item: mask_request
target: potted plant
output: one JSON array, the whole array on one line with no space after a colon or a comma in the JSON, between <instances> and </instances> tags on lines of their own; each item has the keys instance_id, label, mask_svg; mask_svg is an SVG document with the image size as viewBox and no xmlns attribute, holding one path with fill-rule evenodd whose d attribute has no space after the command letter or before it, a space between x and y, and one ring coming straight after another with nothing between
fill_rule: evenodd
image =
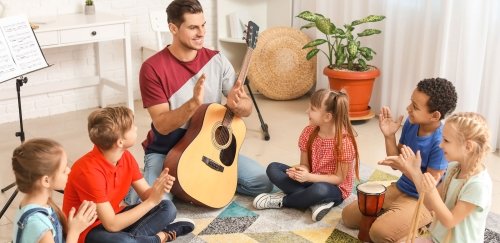
<instances>
[{"instance_id":1,"label":"potted plant","mask_svg":"<svg viewBox=\"0 0 500 243\"><path fill-rule=\"evenodd\" d=\"M85 0L84 13L86 15L91 15L95 14L95 6L93 2L93 0Z\"/></svg>"},{"instance_id":2,"label":"potted plant","mask_svg":"<svg viewBox=\"0 0 500 243\"><path fill-rule=\"evenodd\" d=\"M355 35L354 30L356 26L366 23L373 22L377 22L383 20L386 16L376 15L371 15L359 20L352 21L350 24L345 24L341 27L334 24L327 18L321 14L305 11L296 16L297 17L310 22L301 27L301 29L316 28L325 35L324 39L316 39L306 44L303 48L312 48L305 57L309 60L321 52L328 58L329 65L324 68L323 72L329 79L330 88L336 90L345 89L348 94L350 103L349 112L351 118L367 117L368 119L373 117L373 112L371 112L368 104L370 100L375 78L380 75L380 71L375 67L367 64L367 61L372 60L375 53L371 48L361 45L359 38L381 33L379 29L366 29L360 32ZM325 51L317 48L325 43L328 49Z\"/></svg>"}]
</instances>

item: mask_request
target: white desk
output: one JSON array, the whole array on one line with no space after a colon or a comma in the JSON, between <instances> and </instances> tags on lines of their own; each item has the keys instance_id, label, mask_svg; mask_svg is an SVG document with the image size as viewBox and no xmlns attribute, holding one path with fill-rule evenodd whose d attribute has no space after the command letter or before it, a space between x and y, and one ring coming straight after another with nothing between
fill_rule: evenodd
<instances>
[{"instance_id":1,"label":"white desk","mask_svg":"<svg viewBox=\"0 0 500 243\"><path fill-rule=\"evenodd\" d=\"M45 24L40 24L38 29L34 31L40 45L42 49L83 44L94 43L94 49L97 59L97 71L99 78L96 83L89 82L84 86L94 85L98 85L99 89L99 105L104 108L105 104L103 94L103 87L106 85L125 93L127 106L134 111L134 104L132 78L131 52L130 31L129 20L108 14L97 13L93 15L73 14L57 16L55 20L52 20ZM104 78L101 76L102 64L102 58L99 51L99 42L115 40L119 40L123 40L123 50L125 58L124 62L125 68L125 84L122 85Z\"/></svg>"}]
</instances>

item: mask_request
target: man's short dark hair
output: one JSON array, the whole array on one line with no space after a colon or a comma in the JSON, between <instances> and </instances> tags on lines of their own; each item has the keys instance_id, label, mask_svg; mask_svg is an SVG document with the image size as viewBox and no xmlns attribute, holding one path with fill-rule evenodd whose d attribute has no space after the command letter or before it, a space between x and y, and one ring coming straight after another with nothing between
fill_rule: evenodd
<instances>
[{"instance_id":1,"label":"man's short dark hair","mask_svg":"<svg viewBox=\"0 0 500 243\"><path fill-rule=\"evenodd\" d=\"M168 6L166 10L166 11L168 18L168 23L172 23L176 25L178 27L185 21L183 17L185 13L189 13L193 14L202 13L203 9L199 1L197 0L173 0Z\"/></svg>"},{"instance_id":2,"label":"man's short dark hair","mask_svg":"<svg viewBox=\"0 0 500 243\"><path fill-rule=\"evenodd\" d=\"M421 80L417 85L417 90L424 93L429 96L429 100L427 105L430 112L440 111L441 115L440 119L444 119L448 115L452 113L456 107L457 101L457 93L453 84L449 81L443 78L432 78Z\"/></svg>"}]
</instances>

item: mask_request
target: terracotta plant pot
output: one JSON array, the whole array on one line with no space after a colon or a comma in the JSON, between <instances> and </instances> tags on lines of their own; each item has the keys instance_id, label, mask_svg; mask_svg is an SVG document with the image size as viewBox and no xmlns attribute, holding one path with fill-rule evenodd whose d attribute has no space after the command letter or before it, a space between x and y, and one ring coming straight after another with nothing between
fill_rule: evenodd
<instances>
[{"instance_id":1,"label":"terracotta plant pot","mask_svg":"<svg viewBox=\"0 0 500 243\"><path fill-rule=\"evenodd\" d=\"M338 70L325 67L323 73L328 77L329 81L330 89L337 90L345 89L349 97L349 116L354 118L367 116L370 112L369 102L371 98L374 80L380 75L379 69L375 68L364 72L360 72L345 70Z\"/></svg>"}]
</instances>

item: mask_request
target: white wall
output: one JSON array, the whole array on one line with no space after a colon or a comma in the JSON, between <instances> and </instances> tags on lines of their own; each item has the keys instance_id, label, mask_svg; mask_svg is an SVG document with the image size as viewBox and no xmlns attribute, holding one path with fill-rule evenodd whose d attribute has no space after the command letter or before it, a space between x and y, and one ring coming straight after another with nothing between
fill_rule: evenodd
<instances>
[{"instance_id":1,"label":"white wall","mask_svg":"<svg viewBox=\"0 0 500 243\"><path fill-rule=\"evenodd\" d=\"M37 90L42 91L55 87L66 80L94 76L96 72L94 53L91 44L75 46L47 49L42 50L51 67L27 75L29 82L21 88L23 115L25 119L47 116L72 111L90 108L98 106L97 87L89 87L63 91L38 94ZM135 99L140 99L138 87L138 73L141 63L141 46L155 46L155 36L150 27L148 14L149 10L166 8L168 0L94 0L97 12L104 12L124 17L130 20L131 30L134 95ZM83 12L84 0L0 0L4 7L4 16L27 14L30 20L50 20L50 16ZM105 77L118 82L124 83L123 50L122 41L112 41L103 44L100 49L104 51L103 73ZM0 84L0 123L19 121L14 79ZM199 0L203 6L207 23L207 33L205 42L206 46L215 46L216 26L215 0ZM123 102L125 98L113 89L105 90L105 104L113 104Z\"/></svg>"}]
</instances>

